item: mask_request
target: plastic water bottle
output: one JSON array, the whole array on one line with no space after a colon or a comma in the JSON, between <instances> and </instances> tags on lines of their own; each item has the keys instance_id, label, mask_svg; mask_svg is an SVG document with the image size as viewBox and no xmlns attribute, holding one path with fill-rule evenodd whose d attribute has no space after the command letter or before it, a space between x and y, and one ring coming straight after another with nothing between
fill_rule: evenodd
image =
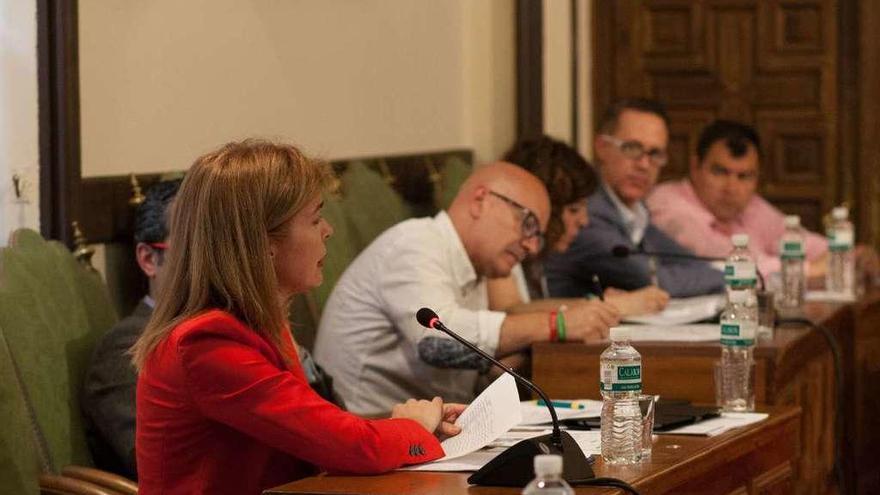
<instances>
[{"instance_id":1,"label":"plastic water bottle","mask_svg":"<svg viewBox=\"0 0 880 495\"><path fill-rule=\"evenodd\" d=\"M749 237L743 233L732 236L733 249L725 262L725 276L728 300L720 322L720 339L722 351L719 366L719 375L715 378L721 382L716 384L719 404L725 411L754 411L753 370L754 365L753 354L758 318L757 300L755 290L757 269L748 248Z\"/></svg>"},{"instance_id":2,"label":"plastic water bottle","mask_svg":"<svg viewBox=\"0 0 880 495\"><path fill-rule=\"evenodd\" d=\"M557 455L538 455L534 457L534 469L536 478L527 485L522 492L522 495L574 495L574 491L570 485L561 477L563 468L563 460L561 456Z\"/></svg>"},{"instance_id":3,"label":"plastic water bottle","mask_svg":"<svg viewBox=\"0 0 880 495\"><path fill-rule=\"evenodd\" d=\"M600 355L600 389L603 400L601 416L601 450L604 461L610 464L628 464L640 462L642 453L642 416L638 400L642 390L641 356L630 344L631 333L629 329L615 327L610 330L611 346Z\"/></svg>"},{"instance_id":4,"label":"plastic water bottle","mask_svg":"<svg viewBox=\"0 0 880 495\"><path fill-rule=\"evenodd\" d=\"M844 207L835 207L832 211L832 222L827 232L829 252L829 264L826 276L826 290L833 292L847 294L855 294L854 279L854 232L852 223L848 219L848 209Z\"/></svg>"},{"instance_id":5,"label":"plastic water bottle","mask_svg":"<svg viewBox=\"0 0 880 495\"><path fill-rule=\"evenodd\" d=\"M782 291L777 302L780 309L794 310L799 309L803 306L806 286L805 281L804 261L805 259L804 238L803 232L800 226L800 217L795 215L785 216L785 230L780 241L780 250L782 285Z\"/></svg>"}]
</instances>

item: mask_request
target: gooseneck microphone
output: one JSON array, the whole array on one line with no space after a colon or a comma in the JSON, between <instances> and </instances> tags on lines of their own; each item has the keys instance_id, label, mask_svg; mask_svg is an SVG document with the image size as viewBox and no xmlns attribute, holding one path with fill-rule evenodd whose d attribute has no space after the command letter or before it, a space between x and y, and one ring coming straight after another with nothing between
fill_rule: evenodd
<instances>
[{"instance_id":1,"label":"gooseneck microphone","mask_svg":"<svg viewBox=\"0 0 880 495\"><path fill-rule=\"evenodd\" d=\"M478 485L495 486L524 486L534 477L533 459L536 454L557 454L563 456L563 477L570 482L584 482L595 477L589 462L573 438L566 432L560 430L557 415L552 403L544 392L530 380L526 379L444 325L434 311L428 308L420 308L416 314L417 321L426 328L435 329L443 332L511 375L520 383L532 390L543 399L551 414L553 429L551 434L520 441L500 454L468 478L469 483Z\"/></svg>"},{"instance_id":2,"label":"gooseneck microphone","mask_svg":"<svg viewBox=\"0 0 880 495\"><path fill-rule=\"evenodd\" d=\"M660 252L646 251L642 249L633 250L624 245L617 245L612 248L611 253L614 257L623 258L631 256L651 256L661 258L672 258L685 259L710 262L723 262L727 259L723 257L710 257L700 256L688 253L672 252Z\"/></svg>"},{"instance_id":3,"label":"gooseneck microphone","mask_svg":"<svg viewBox=\"0 0 880 495\"><path fill-rule=\"evenodd\" d=\"M680 259L710 262L726 262L726 257L715 257L701 256L689 253L673 252L663 252L647 251L641 248L634 250L624 245L617 245L612 248L611 252L612 256L619 258L625 258L631 256L646 256L654 258L663 258ZM764 277L760 270L756 267L756 273L760 286L760 290L764 291L766 286Z\"/></svg>"},{"instance_id":4,"label":"gooseneck microphone","mask_svg":"<svg viewBox=\"0 0 880 495\"><path fill-rule=\"evenodd\" d=\"M423 307L416 314L417 321L423 326L427 328L439 330L445 333L514 377L518 382L527 387L539 395L550 411L553 429L551 436L552 444L561 449L562 447L561 432L559 428L558 418L552 402L541 389L529 380L521 376L512 369L506 366L496 359L478 347L452 331L442 323L436 313L429 308Z\"/></svg>"}]
</instances>

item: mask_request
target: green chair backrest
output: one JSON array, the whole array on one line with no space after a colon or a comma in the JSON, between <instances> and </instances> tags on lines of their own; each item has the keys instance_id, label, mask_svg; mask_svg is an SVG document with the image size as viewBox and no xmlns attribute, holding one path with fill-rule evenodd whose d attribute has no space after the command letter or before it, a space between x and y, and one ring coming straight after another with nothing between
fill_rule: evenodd
<instances>
[{"instance_id":1,"label":"green chair backrest","mask_svg":"<svg viewBox=\"0 0 880 495\"><path fill-rule=\"evenodd\" d=\"M355 244L356 252L360 252L380 234L390 227L412 216L411 212L399 195L383 178L380 174L372 170L364 162L350 162L346 171L341 178L343 199L342 204Z\"/></svg>"},{"instance_id":2,"label":"green chair backrest","mask_svg":"<svg viewBox=\"0 0 880 495\"><path fill-rule=\"evenodd\" d=\"M0 329L0 414L3 424L0 428L0 487L4 493L35 495L39 493L38 480L41 470L37 446L33 428L8 347L2 329Z\"/></svg>"},{"instance_id":3,"label":"green chair backrest","mask_svg":"<svg viewBox=\"0 0 880 495\"><path fill-rule=\"evenodd\" d=\"M13 361L17 367L23 388L39 429L46 442L49 470L56 471L70 464L90 466L93 462L87 446L79 400L80 390L92 349L97 339L114 324L117 318L110 299L98 273L81 266L63 244L54 241L46 242L34 231L25 229L14 232L9 246L0 250L0 324Z\"/></svg>"},{"instance_id":4,"label":"green chair backrest","mask_svg":"<svg viewBox=\"0 0 880 495\"><path fill-rule=\"evenodd\" d=\"M355 258L359 250L351 232L350 223L343 208L342 200L332 195L325 200L323 210L323 215L326 220L334 229L334 234L327 240L327 252L323 268L323 283L313 291L319 314L337 281L347 267Z\"/></svg>"},{"instance_id":5,"label":"green chair backrest","mask_svg":"<svg viewBox=\"0 0 880 495\"><path fill-rule=\"evenodd\" d=\"M472 170L471 166L463 159L457 156L451 156L445 160L440 171L440 180L435 191L435 199L437 210L447 209L458 192L459 188L469 176Z\"/></svg>"}]
</instances>

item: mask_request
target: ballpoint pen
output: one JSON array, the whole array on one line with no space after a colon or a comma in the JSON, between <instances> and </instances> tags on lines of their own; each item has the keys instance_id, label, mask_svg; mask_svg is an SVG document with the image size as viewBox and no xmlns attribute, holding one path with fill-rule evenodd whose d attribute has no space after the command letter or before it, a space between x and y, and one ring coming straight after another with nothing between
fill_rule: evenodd
<instances>
[{"instance_id":1,"label":"ballpoint pen","mask_svg":"<svg viewBox=\"0 0 880 495\"><path fill-rule=\"evenodd\" d=\"M592 282L594 286L594 290L597 290L597 295L600 300L604 302L604 290L599 277L597 274L593 274L592 278Z\"/></svg>"},{"instance_id":2,"label":"ballpoint pen","mask_svg":"<svg viewBox=\"0 0 880 495\"><path fill-rule=\"evenodd\" d=\"M557 408L578 409L585 409L586 405L583 401L575 400L551 400L550 402L553 406ZM537 400L537 405L542 406L546 405L546 402L542 399Z\"/></svg>"}]
</instances>

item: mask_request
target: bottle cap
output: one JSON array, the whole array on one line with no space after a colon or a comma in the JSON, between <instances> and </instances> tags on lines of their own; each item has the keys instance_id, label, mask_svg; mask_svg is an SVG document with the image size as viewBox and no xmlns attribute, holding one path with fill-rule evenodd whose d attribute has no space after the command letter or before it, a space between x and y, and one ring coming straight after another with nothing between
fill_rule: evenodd
<instances>
[{"instance_id":1,"label":"bottle cap","mask_svg":"<svg viewBox=\"0 0 880 495\"><path fill-rule=\"evenodd\" d=\"M835 220L846 220L848 217L848 208L845 206L839 206L832 209L832 218Z\"/></svg>"},{"instance_id":2,"label":"bottle cap","mask_svg":"<svg viewBox=\"0 0 880 495\"><path fill-rule=\"evenodd\" d=\"M732 244L736 247L746 247L749 242L749 238L748 234L735 234L731 236L731 240Z\"/></svg>"},{"instance_id":3,"label":"bottle cap","mask_svg":"<svg viewBox=\"0 0 880 495\"><path fill-rule=\"evenodd\" d=\"M632 331L630 328L620 327L612 327L609 334L610 340L615 341L623 341L630 340L632 335Z\"/></svg>"},{"instance_id":4,"label":"bottle cap","mask_svg":"<svg viewBox=\"0 0 880 495\"><path fill-rule=\"evenodd\" d=\"M563 465L563 460L561 455L538 455L534 457L534 469L536 476L559 475L562 473Z\"/></svg>"},{"instance_id":5,"label":"bottle cap","mask_svg":"<svg viewBox=\"0 0 880 495\"><path fill-rule=\"evenodd\" d=\"M786 215L784 221L786 228L795 228L800 226L800 217L797 215Z\"/></svg>"}]
</instances>

